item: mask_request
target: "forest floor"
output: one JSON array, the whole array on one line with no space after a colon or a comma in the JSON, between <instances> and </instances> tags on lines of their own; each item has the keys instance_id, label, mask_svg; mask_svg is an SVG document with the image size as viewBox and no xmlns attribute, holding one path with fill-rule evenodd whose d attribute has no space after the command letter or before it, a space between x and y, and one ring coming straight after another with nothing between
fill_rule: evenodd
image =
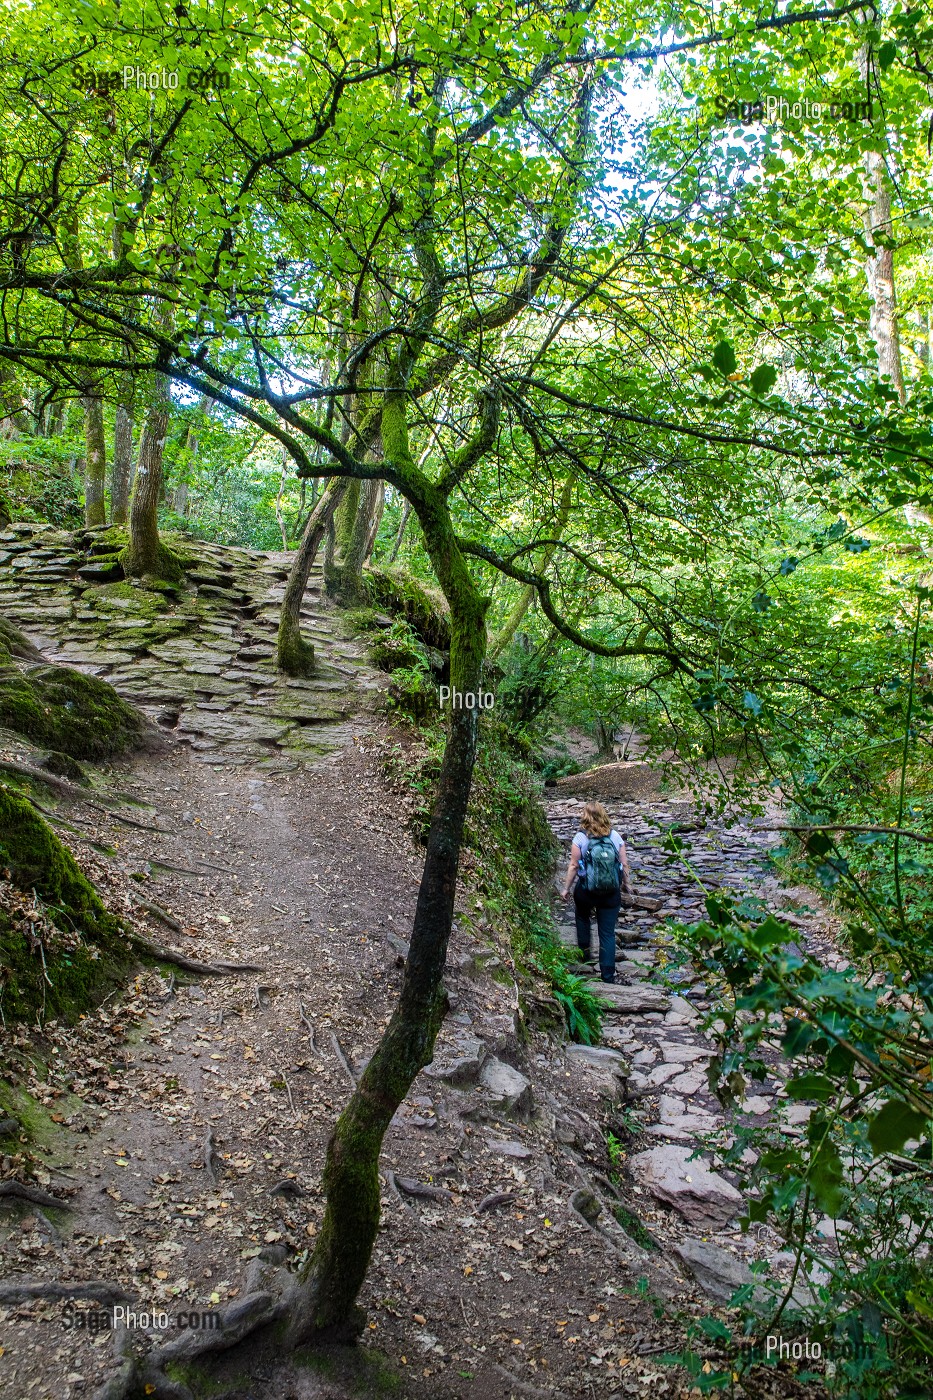
<instances>
[{"instance_id":1,"label":"forest floor","mask_svg":"<svg viewBox=\"0 0 933 1400\"><path fill-rule=\"evenodd\" d=\"M0 1050L19 1090L32 1094L33 1145L5 1143L4 1170L67 1200L67 1210L3 1204L0 1261L4 1281L108 1282L137 1314L211 1314L239 1296L248 1262L263 1250L294 1258L311 1247L323 1213L318 1188L328 1132L382 1030L397 994L422 861L407 824L413 800L387 776L387 758L408 740L377 713L380 682L311 591L306 615L322 653L319 685L275 682L268 625L282 578L282 559L213 551L214 571L235 560L237 587L206 582L172 648L140 627L133 652L98 625L103 584L79 585L61 542L24 536L15 588L0 576L0 608L54 658L97 671L142 705L166 733L164 750L95 772L90 802L40 799L112 907L195 958L254 962L262 971L205 980L153 969L75 1028L5 1029ZM716 1310L749 1262L765 1260L786 1277L780 1241L764 1229L743 1236L735 1222L741 1199L726 1174L685 1159L723 1120L701 1073L710 1047L697 1029L700 990L686 978L680 995L646 980L664 955L666 921L695 917L701 896L687 873L660 850L660 827L681 822L701 880L773 897L816 939L825 922L802 891L782 891L762 867L764 837L745 826L701 825L688 795L664 792L642 765L618 765L557 784L547 803L552 827L566 844L575 828L582 795L603 794L632 845L638 900L620 922L619 984L608 992L603 1046L594 1052L524 1023L510 948L464 884L448 964L450 1004L433 1063L419 1077L384 1141L383 1222L362 1301L369 1321L361 1347L288 1359L244 1343L224 1361L221 1393L261 1400L334 1400L387 1394L424 1400L691 1395L684 1373L660 1362L692 1319ZM90 1294L67 1316L60 1299L34 1298L0 1308L0 1394L7 1400L58 1400L94 1395L113 1366L114 1333L92 1331ZM786 1113L779 1067L743 1106L744 1115ZM769 1373L750 1394L813 1395L787 1371ZM6 738L1 756L28 760L29 747ZM607 1158L606 1130L621 1144L615 1164ZM561 937L573 940L566 912L556 908ZM649 1234L629 1235L635 1217Z\"/></svg>"}]
</instances>

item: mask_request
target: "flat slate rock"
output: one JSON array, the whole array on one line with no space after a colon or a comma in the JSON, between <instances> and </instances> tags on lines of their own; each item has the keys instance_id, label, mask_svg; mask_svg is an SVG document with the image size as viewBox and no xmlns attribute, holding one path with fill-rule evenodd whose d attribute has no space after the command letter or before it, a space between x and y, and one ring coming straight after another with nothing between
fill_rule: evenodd
<instances>
[{"instance_id":1,"label":"flat slate rock","mask_svg":"<svg viewBox=\"0 0 933 1400\"><path fill-rule=\"evenodd\" d=\"M629 1165L635 1180L648 1189L655 1198L677 1210L689 1223L703 1229L713 1230L728 1226L744 1203L741 1193L723 1177L709 1168L702 1158L692 1158L693 1148L668 1143L638 1154L631 1159Z\"/></svg>"},{"instance_id":2,"label":"flat slate rock","mask_svg":"<svg viewBox=\"0 0 933 1400\"><path fill-rule=\"evenodd\" d=\"M659 988L642 984L627 984L594 982L591 987L594 994L604 1003L607 1012L622 1015L632 1015L645 1012L665 1012L669 1010L671 1002L670 996Z\"/></svg>"}]
</instances>

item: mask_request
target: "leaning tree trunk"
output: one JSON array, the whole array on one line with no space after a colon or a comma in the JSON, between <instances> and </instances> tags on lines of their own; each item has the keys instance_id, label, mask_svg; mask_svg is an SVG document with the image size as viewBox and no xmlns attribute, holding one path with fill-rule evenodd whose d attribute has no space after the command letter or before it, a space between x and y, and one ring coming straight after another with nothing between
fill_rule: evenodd
<instances>
[{"instance_id":1,"label":"leaning tree trunk","mask_svg":"<svg viewBox=\"0 0 933 1400\"><path fill-rule=\"evenodd\" d=\"M493 660L497 659L513 639L534 598L536 591L532 585L525 585L505 623L490 645L490 656ZM541 572L543 573L552 560L568 520L572 501L573 481L572 476L566 482L562 493L553 535L553 542L543 549Z\"/></svg>"},{"instance_id":2,"label":"leaning tree trunk","mask_svg":"<svg viewBox=\"0 0 933 1400\"><path fill-rule=\"evenodd\" d=\"M153 397L148 409L141 439L130 516L130 541L121 558L127 577L151 576L169 580L178 580L181 571L177 560L161 542L158 529L158 515L162 486L163 457L170 411L170 397L167 376L156 374Z\"/></svg>"},{"instance_id":3,"label":"leaning tree trunk","mask_svg":"<svg viewBox=\"0 0 933 1400\"><path fill-rule=\"evenodd\" d=\"M131 392L123 395L116 409L114 428L114 447L111 474L111 520L114 525L126 525L128 518L133 459L133 403Z\"/></svg>"},{"instance_id":4,"label":"leaning tree trunk","mask_svg":"<svg viewBox=\"0 0 933 1400\"><path fill-rule=\"evenodd\" d=\"M103 416L103 405L100 396L86 393L83 398L86 450L84 477L85 511L85 524L89 527L106 525L105 491L106 479L106 449Z\"/></svg>"},{"instance_id":5,"label":"leaning tree trunk","mask_svg":"<svg viewBox=\"0 0 933 1400\"><path fill-rule=\"evenodd\" d=\"M307 676L312 672L314 665L314 647L301 636L300 611L311 569L323 538L332 524L334 515L348 487L347 478L333 478L319 499L307 523L288 578L281 608L277 642L277 665L284 673L295 676Z\"/></svg>"},{"instance_id":6,"label":"leaning tree trunk","mask_svg":"<svg viewBox=\"0 0 933 1400\"><path fill-rule=\"evenodd\" d=\"M451 710L450 725L433 811L402 990L392 1018L331 1136L323 1178L327 1209L314 1253L302 1273L309 1294L296 1340L327 1337L347 1339L359 1333L361 1322L355 1301L366 1275L379 1224L380 1208L379 1156L385 1132L420 1070L430 1062L444 1012L443 974L453 916L459 857L477 747L477 710ZM445 507L435 512L430 501L419 514L432 560L451 605L451 686L463 691L479 692L486 641L485 616L487 601L479 593L460 554Z\"/></svg>"}]
</instances>

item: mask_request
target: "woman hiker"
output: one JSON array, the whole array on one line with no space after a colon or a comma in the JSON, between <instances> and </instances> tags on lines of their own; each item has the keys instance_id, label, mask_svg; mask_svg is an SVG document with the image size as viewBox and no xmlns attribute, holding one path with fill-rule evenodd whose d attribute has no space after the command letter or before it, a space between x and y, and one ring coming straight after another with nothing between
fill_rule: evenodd
<instances>
[{"instance_id":1,"label":"woman hiker","mask_svg":"<svg viewBox=\"0 0 933 1400\"><path fill-rule=\"evenodd\" d=\"M621 905L621 892L632 894L631 873L624 839L611 827L611 820L604 805L596 801L587 801L584 806L580 831L575 835L561 896L566 901L573 886L577 940L585 961L591 961L591 916L595 913L599 939L599 963L602 982L615 982L615 928Z\"/></svg>"}]
</instances>

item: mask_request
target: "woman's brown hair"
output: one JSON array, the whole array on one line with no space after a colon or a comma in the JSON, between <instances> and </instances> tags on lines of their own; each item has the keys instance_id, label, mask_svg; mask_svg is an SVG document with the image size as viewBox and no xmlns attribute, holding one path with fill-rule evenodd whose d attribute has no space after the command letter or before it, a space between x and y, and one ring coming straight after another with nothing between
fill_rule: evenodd
<instances>
[{"instance_id":1,"label":"woman's brown hair","mask_svg":"<svg viewBox=\"0 0 933 1400\"><path fill-rule=\"evenodd\" d=\"M588 837L597 838L609 835L611 830L611 819L605 806L597 801L587 801L584 806L581 822L582 829Z\"/></svg>"}]
</instances>

